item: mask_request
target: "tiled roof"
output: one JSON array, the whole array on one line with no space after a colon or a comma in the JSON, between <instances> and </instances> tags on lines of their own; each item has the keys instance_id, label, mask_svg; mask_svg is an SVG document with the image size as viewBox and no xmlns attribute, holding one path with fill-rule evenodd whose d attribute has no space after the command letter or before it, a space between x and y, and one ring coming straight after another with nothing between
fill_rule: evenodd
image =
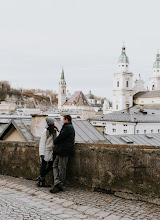
<instances>
[{"instance_id":1,"label":"tiled roof","mask_svg":"<svg viewBox=\"0 0 160 220\"><path fill-rule=\"evenodd\" d=\"M76 135L75 136L75 142L78 143L99 143L108 144L110 143L96 128L87 121L85 120L73 120L73 127L74 125ZM10 119L4 118L6 119L0 117L0 131L1 131L0 135L0 139L3 139L3 136L7 133L4 133L8 131L9 126L13 125L21 135L24 139L26 141L34 141L40 139L33 137L33 136L31 132L31 117L27 118L23 118L18 117L17 120L15 115L14 119ZM62 128L63 122L59 120L55 119L57 127L59 128L59 130Z\"/></svg>"},{"instance_id":2,"label":"tiled roof","mask_svg":"<svg viewBox=\"0 0 160 220\"><path fill-rule=\"evenodd\" d=\"M139 92L134 95L133 99L140 98L151 98L160 97L160 90L156 90L154 91L145 91Z\"/></svg>"},{"instance_id":3,"label":"tiled roof","mask_svg":"<svg viewBox=\"0 0 160 220\"><path fill-rule=\"evenodd\" d=\"M159 146L160 144L160 134L158 133L156 134L133 134L117 135L105 135L106 138L113 144L126 145L124 144L134 145L138 145L155 146Z\"/></svg>"},{"instance_id":4,"label":"tiled roof","mask_svg":"<svg viewBox=\"0 0 160 220\"><path fill-rule=\"evenodd\" d=\"M78 143L98 143L109 144L110 142L92 125L86 120L73 120L72 122L75 129L75 142ZM58 120L54 120L56 121L56 125L58 128L60 130L63 124L62 121Z\"/></svg>"},{"instance_id":5,"label":"tiled roof","mask_svg":"<svg viewBox=\"0 0 160 220\"><path fill-rule=\"evenodd\" d=\"M139 122L150 123L154 122L155 123L159 123L160 121L160 110L149 109L145 109L142 111L139 109L133 108L129 108L131 109L127 109L115 112L92 118L91 121L106 121L123 122Z\"/></svg>"},{"instance_id":6,"label":"tiled roof","mask_svg":"<svg viewBox=\"0 0 160 220\"><path fill-rule=\"evenodd\" d=\"M82 92L83 91L76 91L71 97L64 105L68 105L83 106L89 106L88 100L87 99Z\"/></svg>"},{"instance_id":7,"label":"tiled roof","mask_svg":"<svg viewBox=\"0 0 160 220\"><path fill-rule=\"evenodd\" d=\"M29 119L10 119L6 125L2 127L2 124L0 124L0 128L4 128L2 129L4 130L0 129L1 131L0 138L4 138L3 137L6 133L8 128L13 125L17 130L26 142L27 141L34 141L35 139L32 134L31 131L31 120Z\"/></svg>"}]
</instances>

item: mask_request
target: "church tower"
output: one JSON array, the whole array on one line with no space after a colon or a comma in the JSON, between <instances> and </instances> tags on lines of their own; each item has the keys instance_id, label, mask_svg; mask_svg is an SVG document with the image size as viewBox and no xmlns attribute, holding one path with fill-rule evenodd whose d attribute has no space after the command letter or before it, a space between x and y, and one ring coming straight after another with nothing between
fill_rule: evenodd
<instances>
[{"instance_id":1,"label":"church tower","mask_svg":"<svg viewBox=\"0 0 160 220\"><path fill-rule=\"evenodd\" d=\"M63 105L66 101L66 84L64 76L64 71L62 68L60 83L59 81L59 86L58 101L58 109L61 110Z\"/></svg>"},{"instance_id":2,"label":"church tower","mask_svg":"<svg viewBox=\"0 0 160 220\"><path fill-rule=\"evenodd\" d=\"M151 91L156 90L160 90L160 56L159 49L156 56L156 61L154 62L153 69L152 77L149 78L149 90Z\"/></svg>"},{"instance_id":3,"label":"church tower","mask_svg":"<svg viewBox=\"0 0 160 220\"><path fill-rule=\"evenodd\" d=\"M133 75L130 71L129 73L129 60L126 54L126 49L124 45L123 45L121 54L118 61L118 68L115 74L114 73L113 86L113 111L117 111L131 107L133 104Z\"/></svg>"}]
</instances>

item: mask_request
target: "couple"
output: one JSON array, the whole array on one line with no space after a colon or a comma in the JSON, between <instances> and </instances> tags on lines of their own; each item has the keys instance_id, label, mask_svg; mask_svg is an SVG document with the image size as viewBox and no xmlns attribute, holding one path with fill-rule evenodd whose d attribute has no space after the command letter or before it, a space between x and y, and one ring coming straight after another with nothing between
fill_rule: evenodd
<instances>
[{"instance_id":1,"label":"couple","mask_svg":"<svg viewBox=\"0 0 160 220\"><path fill-rule=\"evenodd\" d=\"M40 173L40 177L38 177L38 181L36 185L45 187L49 186L51 186L46 183L45 179L45 175L53 168L54 182L54 186L50 191L51 193L55 193L61 191L63 191L63 185L65 180L66 174L66 170L69 156L73 155L73 150L75 138L75 133L74 128L72 124L72 119L70 115L65 115L63 118L63 125L59 135L56 138L56 134L58 130L53 119L48 117L46 118L47 126L45 130L43 132L40 140L39 149L39 153L41 161Z\"/></svg>"}]
</instances>

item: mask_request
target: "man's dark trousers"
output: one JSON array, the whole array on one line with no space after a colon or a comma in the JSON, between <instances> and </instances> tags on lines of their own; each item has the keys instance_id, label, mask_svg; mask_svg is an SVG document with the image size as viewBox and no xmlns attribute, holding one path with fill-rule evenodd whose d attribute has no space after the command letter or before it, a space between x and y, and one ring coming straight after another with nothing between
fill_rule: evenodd
<instances>
[{"instance_id":1,"label":"man's dark trousers","mask_svg":"<svg viewBox=\"0 0 160 220\"><path fill-rule=\"evenodd\" d=\"M64 183L66 176L66 171L68 160L68 156L62 156L56 155L56 157L53 164L53 169L54 181L54 185L56 185L60 183Z\"/></svg>"}]
</instances>

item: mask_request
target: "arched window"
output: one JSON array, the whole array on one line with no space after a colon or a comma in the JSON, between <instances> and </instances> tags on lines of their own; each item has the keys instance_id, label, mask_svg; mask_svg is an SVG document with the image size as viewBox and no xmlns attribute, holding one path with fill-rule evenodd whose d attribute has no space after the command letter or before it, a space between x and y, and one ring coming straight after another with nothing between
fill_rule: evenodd
<instances>
[{"instance_id":1,"label":"arched window","mask_svg":"<svg viewBox=\"0 0 160 220\"><path fill-rule=\"evenodd\" d=\"M117 81L117 87L119 87L119 81Z\"/></svg>"},{"instance_id":2,"label":"arched window","mask_svg":"<svg viewBox=\"0 0 160 220\"><path fill-rule=\"evenodd\" d=\"M126 81L126 87L129 87L129 83L130 82Z\"/></svg>"},{"instance_id":3,"label":"arched window","mask_svg":"<svg viewBox=\"0 0 160 220\"><path fill-rule=\"evenodd\" d=\"M152 90L155 90L155 85L152 85Z\"/></svg>"}]
</instances>

